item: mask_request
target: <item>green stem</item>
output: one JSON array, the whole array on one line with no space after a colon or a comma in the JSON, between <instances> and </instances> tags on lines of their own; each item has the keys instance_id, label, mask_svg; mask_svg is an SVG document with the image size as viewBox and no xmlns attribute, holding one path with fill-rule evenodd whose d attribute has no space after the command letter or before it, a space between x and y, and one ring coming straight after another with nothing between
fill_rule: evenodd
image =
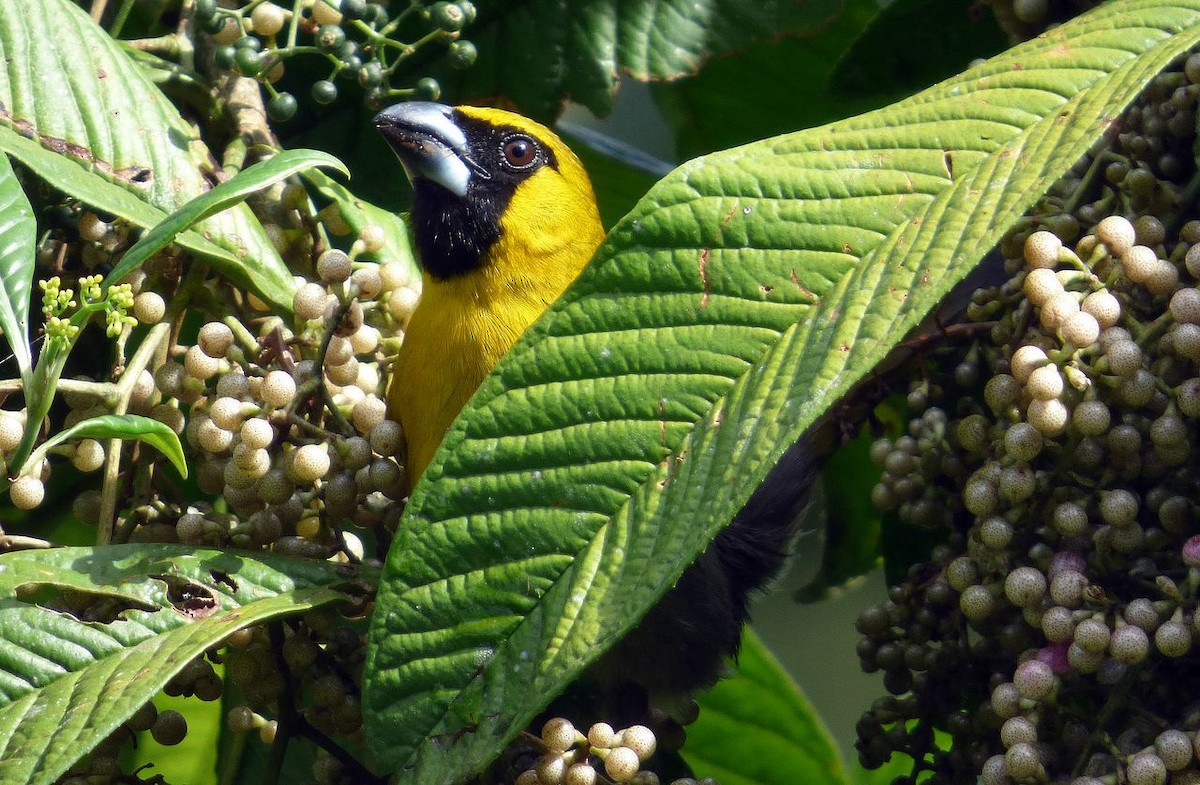
<instances>
[{"instance_id":1,"label":"green stem","mask_svg":"<svg viewBox=\"0 0 1200 785\"><path fill-rule=\"evenodd\" d=\"M121 32L131 12L134 5L134 0L123 0L120 8L110 28L109 34L114 39L119 38Z\"/></svg>"}]
</instances>

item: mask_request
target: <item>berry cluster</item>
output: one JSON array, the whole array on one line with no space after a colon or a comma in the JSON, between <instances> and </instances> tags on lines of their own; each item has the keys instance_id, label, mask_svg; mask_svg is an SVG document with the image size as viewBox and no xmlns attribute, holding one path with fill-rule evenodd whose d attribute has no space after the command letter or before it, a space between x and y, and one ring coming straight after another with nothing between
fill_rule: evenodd
<instances>
[{"instance_id":1,"label":"berry cluster","mask_svg":"<svg viewBox=\"0 0 1200 785\"><path fill-rule=\"evenodd\" d=\"M1200 781L1200 705L1182 684L1196 668L1200 636L1200 536L1194 534L1200 478L1192 445L1200 434L1200 224L1194 216L1196 94L1200 91L1200 54L1159 76L1123 119L1113 146L1085 159L1001 245L1009 282L974 294L963 334L979 336L950 372L915 380L908 404L918 413L900 438L876 442L871 456L885 471L872 499L907 523L951 530L928 563L915 565L883 604L861 614L859 656L866 671L882 671L887 692L858 722L859 752L864 766L877 767L898 751L914 759L908 782L1073 783L1125 782L1140 785Z\"/></svg>"},{"instance_id":2,"label":"berry cluster","mask_svg":"<svg viewBox=\"0 0 1200 785\"><path fill-rule=\"evenodd\" d=\"M193 20L216 40L215 63L218 68L262 81L271 96L266 107L272 121L289 121L296 113L299 105L294 95L275 88L285 74L285 63L296 57L319 57L329 64L328 76L310 83L311 98L319 105L335 102L343 84L357 84L365 93L368 104L378 108L397 98L437 99L441 90L436 78L422 77L410 86L395 86L409 77L403 66L419 51L432 47L444 48L447 61L454 68L469 68L478 56L474 44L461 37L461 31L474 20L477 11L470 0L454 2L410 3L391 17L386 3L363 0L299 0L289 9L268 0L247 0L235 8L223 8L214 0L196 0ZM411 35L411 40L400 40L400 34Z\"/></svg>"},{"instance_id":3,"label":"berry cluster","mask_svg":"<svg viewBox=\"0 0 1200 785\"><path fill-rule=\"evenodd\" d=\"M653 772L641 769L642 764L653 756L657 748L657 740L653 731L641 724L618 730L603 722L593 724L585 736L567 719L556 717L545 722L541 736L533 739L545 752L531 768L521 773L516 780L516 785L595 785L599 783L627 783L631 785L657 785L661 781ZM715 781L707 778L699 781L689 778L672 780L671 785L716 785Z\"/></svg>"}]
</instances>

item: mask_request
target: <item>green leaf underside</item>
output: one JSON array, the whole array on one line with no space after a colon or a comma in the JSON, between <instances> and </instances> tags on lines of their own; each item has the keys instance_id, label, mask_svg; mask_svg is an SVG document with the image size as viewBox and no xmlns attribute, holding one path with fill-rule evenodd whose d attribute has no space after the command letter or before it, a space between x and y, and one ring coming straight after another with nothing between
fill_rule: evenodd
<instances>
[{"instance_id":1,"label":"green leaf underside","mask_svg":"<svg viewBox=\"0 0 1200 785\"><path fill-rule=\"evenodd\" d=\"M90 439L120 439L141 441L155 448L165 456L185 479L188 474L186 461L178 435L164 423L142 415L125 414L121 415L102 415L84 420L67 429L57 432L40 447L45 451L56 445L71 440Z\"/></svg>"},{"instance_id":2,"label":"green leaf underside","mask_svg":"<svg viewBox=\"0 0 1200 785\"><path fill-rule=\"evenodd\" d=\"M7 157L0 153L0 326L13 355L16 359L21 377L27 386L31 380L32 358L28 335L29 325L29 308L33 275L36 226L29 201L26 197Z\"/></svg>"},{"instance_id":3,"label":"green leaf underside","mask_svg":"<svg viewBox=\"0 0 1200 785\"><path fill-rule=\"evenodd\" d=\"M229 180L189 201L161 223L154 227L127 251L121 260L105 278L114 284L139 267L147 259L170 244L179 233L208 217L239 204L252 194L297 173L313 167L322 166L332 167L345 174L350 174L338 159L322 151L298 149L283 151L240 172ZM287 275L286 267L280 266L279 275ZM249 259L243 261L244 266L251 266Z\"/></svg>"},{"instance_id":4,"label":"green leaf underside","mask_svg":"<svg viewBox=\"0 0 1200 785\"><path fill-rule=\"evenodd\" d=\"M401 264L408 270L411 277L417 279L421 275L408 236L408 229L402 218L398 215L361 199L341 184L319 171L311 168L302 175L324 198L336 203L342 216L354 235L358 235L366 226L373 224L381 228L384 234L384 244L379 250L361 254L358 258L372 259L382 263L392 262Z\"/></svg>"},{"instance_id":5,"label":"green leaf underside","mask_svg":"<svg viewBox=\"0 0 1200 785\"><path fill-rule=\"evenodd\" d=\"M678 78L696 72L709 57L782 34L809 34L825 26L842 11L840 0L797 3L790 0L646 0L632 4L618 0L535 0L517 4L480 0L480 20L469 28L470 37L479 44L480 61L462 76L467 95L504 95L527 113L545 119L554 116L566 96L600 113L608 112L619 73L626 72L641 80Z\"/></svg>"},{"instance_id":6,"label":"green leaf underside","mask_svg":"<svg viewBox=\"0 0 1200 785\"><path fill-rule=\"evenodd\" d=\"M96 207L147 228L209 188L203 171L211 165L206 151L174 107L119 46L77 6L67 0L44 0L36 3L0 2L0 146L57 188ZM200 228L209 242L200 245L195 236L179 238L182 245L211 257L220 271L252 284L276 308L291 309L291 278L257 218L243 205L209 218ZM54 167L45 156L71 162L70 167ZM152 212L139 207L138 203L158 209Z\"/></svg>"},{"instance_id":7,"label":"green leaf underside","mask_svg":"<svg viewBox=\"0 0 1200 785\"><path fill-rule=\"evenodd\" d=\"M839 751L816 711L798 686L754 632L748 627L744 632L740 651L733 676L698 696L700 716L687 730L688 742L681 752L698 777L714 777L723 785L795 785L799 783L819 783L823 785L844 785L847 781Z\"/></svg>"},{"instance_id":8,"label":"green leaf underside","mask_svg":"<svg viewBox=\"0 0 1200 785\"><path fill-rule=\"evenodd\" d=\"M544 703L626 631L742 506L781 453L923 318L1161 68L1199 38L1200 4L1132 2L1109 5L889 109L689 162L659 184L615 230L581 278L495 370L458 421L410 502L381 584L365 678L368 739L379 758L400 770L404 782L451 782L477 771Z\"/></svg>"},{"instance_id":9,"label":"green leaf underside","mask_svg":"<svg viewBox=\"0 0 1200 785\"><path fill-rule=\"evenodd\" d=\"M181 545L134 545L18 552L0 557L0 603L0 783L51 783L138 709L190 661L238 629L346 599L348 595L334 588L356 577L343 566L278 556L197 549ZM83 593L125 608L114 620L85 622L70 614L10 598L37 592L38 588ZM168 591L167 576L212 603L186 604Z\"/></svg>"}]
</instances>

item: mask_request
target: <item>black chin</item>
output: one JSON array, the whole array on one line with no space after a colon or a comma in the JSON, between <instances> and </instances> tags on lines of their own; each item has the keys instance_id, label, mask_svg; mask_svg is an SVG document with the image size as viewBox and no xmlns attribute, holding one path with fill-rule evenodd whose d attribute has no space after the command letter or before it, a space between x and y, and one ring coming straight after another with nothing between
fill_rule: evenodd
<instances>
[{"instance_id":1,"label":"black chin","mask_svg":"<svg viewBox=\"0 0 1200 785\"><path fill-rule=\"evenodd\" d=\"M425 178L417 178L414 184L414 198L411 217L414 238L422 268L435 280L444 280L479 269L483 263L483 256L501 236L500 219L504 204L494 194L479 188L472 188L465 197L459 197L441 185Z\"/></svg>"}]
</instances>

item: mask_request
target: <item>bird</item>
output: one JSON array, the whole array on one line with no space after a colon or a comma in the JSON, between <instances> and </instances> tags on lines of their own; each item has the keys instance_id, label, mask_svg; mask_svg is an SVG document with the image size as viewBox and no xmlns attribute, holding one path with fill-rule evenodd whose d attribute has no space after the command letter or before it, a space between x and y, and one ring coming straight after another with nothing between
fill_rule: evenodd
<instances>
[{"instance_id":1,"label":"bird","mask_svg":"<svg viewBox=\"0 0 1200 785\"><path fill-rule=\"evenodd\" d=\"M605 236L589 177L577 156L548 128L520 115L495 108L457 107L414 101L396 105L377 114L375 124L399 158L414 188L410 219L413 239L422 271L422 294L410 319L394 365L388 393L388 415L400 422L407 444L406 471L412 485L422 476L455 416L499 359L579 274Z\"/></svg>"},{"instance_id":2,"label":"bird","mask_svg":"<svg viewBox=\"0 0 1200 785\"><path fill-rule=\"evenodd\" d=\"M499 109L407 101L381 111L374 123L398 157L413 187L410 228L423 276L423 289L395 362L388 395L388 415L400 422L407 441L407 471L414 485L426 468L452 421L492 367L523 332L558 297L583 268L605 236L589 177L577 156L550 129L523 116ZM798 494L784 480L756 496L628 635L605 654L581 677L620 720L676 719L686 723L692 691L716 683L726 657L736 654L750 596L778 572L788 549L800 503Z\"/></svg>"}]
</instances>

